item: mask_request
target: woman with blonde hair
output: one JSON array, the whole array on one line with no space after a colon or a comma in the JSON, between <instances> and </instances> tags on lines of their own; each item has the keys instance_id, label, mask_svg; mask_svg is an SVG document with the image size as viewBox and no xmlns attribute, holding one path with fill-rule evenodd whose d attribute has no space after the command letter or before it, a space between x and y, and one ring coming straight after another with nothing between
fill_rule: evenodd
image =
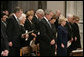
<instances>
[{"instance_id":1,"label":"woman with blonde hair","mask_svg":"<svg viewBox=\"0 0 84 57\"><path fill-rule=\"evenodd\" d=\"M73 24L73 35L74 41L72 42L73 44L73 48L74 46L73 50L78 49L76 48L81 48L80 35L79 26L78 25L80 18L79 17L74 15L73 18L74 23Z\"/></svg>"},{"instance_id":2,"label":"woman with blonde hair","mask_svg":"<svg viewBox=\"0 0 84 57\"><path fill-rule=\"evenodd\" d=\"M61 25L58 26L58 30L57 43L57 55L60 56L67 56L67 38L68 40L67 35L67 31L65 27L64 27L66 23L67 20L66 19L64 16L61 16L59 19L58 23Z\"/></svg>"}]
</instances>

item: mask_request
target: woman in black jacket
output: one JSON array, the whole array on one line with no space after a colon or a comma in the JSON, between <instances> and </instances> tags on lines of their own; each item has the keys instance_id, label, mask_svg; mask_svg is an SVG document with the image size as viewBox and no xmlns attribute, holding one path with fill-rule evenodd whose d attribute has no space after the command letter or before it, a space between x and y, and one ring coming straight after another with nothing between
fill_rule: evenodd
<instances>
[{"instance_id":1,"label":"woman in black jacket","mask_svg":"<svg viewBox=\"0 0 84 57\"><path fill-rule=\"evenodd\" d=\"M81 48L80 37L80 33L78 24L79 22L79 17L78 16L74 16L74 20L73 27L73 32L74 44L74 49Z\"/></svg>"}]
</instances>

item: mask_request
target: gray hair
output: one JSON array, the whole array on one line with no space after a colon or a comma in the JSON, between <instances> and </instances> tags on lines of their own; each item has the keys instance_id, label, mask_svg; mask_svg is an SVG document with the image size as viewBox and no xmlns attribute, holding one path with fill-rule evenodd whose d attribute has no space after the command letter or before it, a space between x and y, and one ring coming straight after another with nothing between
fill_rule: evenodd
<instances>
[{"instance_id":1,"label":"gray hair","mask_svg":"<svg viewBox=\"0 0 84 57\"><path fill-rule=\"evenodd\" d=\"M21 18L20 16L19 20L22 20L24 16L26 19L26 14L22 13Z\"/></svg>"},{"instance_id":2,"label":"gray hair","mask_svg":"<svg viewBox=\"0 0 84 57\"><path fill-rule=\"evenodd\" d=\"M45 12L45 16L47 13L47 15L51 14L49 13L53 11L52 10L46 9Z\"/></svg>"},{"instance_id":3,"label":"gray hair","mask_svg":"<svg viewBox=\"0 0 84 57\"><path fill-rule=\"evenodd\" d=\"M44 10L40 9L39 9L35 12L43 15L44 15Z\"/></svg>"},{"instance_id":4,"label":"gray hair","mask_svg":"<svg viewBox=\"0 0 84 57\"><path fill-rule=\"evenodd\" d=\"M73 14L69 14L68 13L67 18L72 18L73 16Z\"/></svg>"},{"instance_id":5,"label":"gray hair","mask_svg":"<svg viewBox=\"0 0 84 57\"><path fill-rule=\"evenodd\" d=\"M15 13L21 10L22 11L24 10L19 7L16 7L13 12Z\"/></svg>"}]
</instances>

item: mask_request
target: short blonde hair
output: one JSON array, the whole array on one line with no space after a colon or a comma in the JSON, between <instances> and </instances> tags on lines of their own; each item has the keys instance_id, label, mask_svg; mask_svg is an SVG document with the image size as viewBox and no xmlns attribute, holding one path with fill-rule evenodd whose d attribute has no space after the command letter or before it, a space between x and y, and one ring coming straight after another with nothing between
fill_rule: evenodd
<instances>
[{"instance_id":1,"label":"short blonde hair","mask_svg":"<svg viewBox=\"0 0 84 57\"><path fill-rule=\"evenodd\" d=\"M34 11L32 10L28 10L30 11L27 11L26 15L27 17L30 16L34 16Z\"/></svg>"},{"instance_id":2,"label":"short blonde hair","mask_svg":"<svg viewBox=\"0 0 84 57\"><path fill-rule=\"evenodd\" d=\"M60 25L63 21L67 21L67 19L65 17L61 15L59 18L58 22Z\"/></svg>"}]
</instances>

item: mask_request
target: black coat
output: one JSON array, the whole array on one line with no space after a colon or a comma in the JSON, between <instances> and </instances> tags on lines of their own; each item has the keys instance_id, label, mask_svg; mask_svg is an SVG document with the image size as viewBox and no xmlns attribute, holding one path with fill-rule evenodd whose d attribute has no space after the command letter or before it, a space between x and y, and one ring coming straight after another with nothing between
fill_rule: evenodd
<instances>
[{"instance_id":1,"label":"black coat","mask_svg":"<svg viewBox=\"0 0 84 57\"><path fill-rule=\"evenodd\" d=\"M66 56L67 54L67 40L68 42L67 33L68 35L66 28L60 25L59 27L58 25L58 30L57 43L57 55L60 56ZM63 49L61 46L62 42L63 43L65 47Z\"/></svg>"},{"instance_id":2,"label":"black coat","mask_svg":"<svg viewBox=\"0 0 84 57\"><path fill-rule=\"evenodd\" d=\"M41 32L40 37L40 55L43 56L50 56L54 55L54 51L53 53L54 49L53 51L54 47L52 46L55 46L50 44L50 43L52 39L54 39L53 33L52 30L49 25L45 19L42 19L40 23L39 21L40 34Z\"/></svg>"},{"instance_id":3,"label":"black coat","mask_svg":"<svg viewBox=\"0 0 84 57\"><path fill-rule=\"evenodd\" d=\"M12 53L11 56L19 56L19 52L20 42L20 37L19 39L20 33L20 26L14 16L13 14L12 16L10 16L7 20L7 34L9 42L11 41L13 44L13 45L10 51L12 51L9 53ZM15 53L15 54L14 55L14 53Z\"/></svg>"},{"instance_id":4,"label":"black coat","mask_svg":"<svg viewBox=\"0 0 84 57\"><path fill-rule=\"evenodd\" d=\"M40 21L35 15L32 20L32 22L35 26L36 33L38 36L39 28L39 23Z\"/></svg>"},{"instance_id":5,"label":"black coat","mask_svg":"<svg viewBox=\"0 0 84 57\"><path fill-rule=\"evenodd\" d=\"M21 35L25 33L25 29L24 26L20 25L20 33L21 33L19 37L20 37L20 47L28 46L28 41L25 41L25 38L22 38Z\"/></svg>"},{"instance_id":6,"label":"black coat","mask_svg":"<svg viewBox=\"0 0 84 57\"><path fill-rule=\"evenodd\" d=\"M39 25L40 19L38 19L35 15L32 20L32 21L35 26L35 31L36 29L35 33L37 36L36 40L36 44L40 42L39 41L40 35L38 35L38 31L40 33L39 29Z\"/></svg>"},{"instance_id":7,"label":"black coat","mask_svg":"<svg viewBox=\"0 0 84 57\"><path fill-rule=\"evenodd\" d=\"M56 31L58 28L59 24L58 23L59 17L56 17L56 20L54 24L55 24Z\"/></svg>"},{"instance_id":8,"label":"black coat","mask_svg":"<svg viewBox=\"0 0 84 57\"><path fill-rule=\"evenodd\" d=\"M24 25L24 26L26 30L30 31L34 30L33 34L34 32L36 34L37 33L35 27L34 23L31 23L27 18ZM29 35L29 42L35 37L31 35L31 32Z\"/></svg>"},{"instance_id":9,"label":"black coat","mask_svg":"<svg viewBox=\"0 0 84 57\"><path fill-rule=\"evenodd\" d=\"M73 31L72 24L70 22L66 22L66 25L65 26L68 32L68 41L72 39L71 38L73 37Z\"/></svg>"},{"instance_id":10,"label":"black coat","mask_svg":"<svg viewBox=\"0 0 84 57\"><path fill-rule=\"evenodd\" d=\"M52 30L56 43L57 41L57 39L56 36L57 38L56 33L57 31L55 27L55 24L51 24L52 28Z\"/></svg>"},{"instance_id":11,"label":"black coat","mask_svg":"<svg viewBox=\"0 0 84 57\"><path fill-rule=\"evenodd\" d=\"M40 21L39 20L35 15L32 20L32 21L34 24L37 31L38 31L39 27L38 25Z\"/></svg>"},{"instance_id":12,"label":"black coat","mask_svg":"<svg viewBox=\"0 0 84 57\"><path fill-rule=\"evenodd\" d=\"M9 50L8 39L7 35L6 34L6 28L4 24L3 23L2 21L1 24L1 52L5 50Z\"/></svg>"},{"instance_id":13,"label":"black coat","mask_svg":"<svg viewBox=\"0 0 84 57\"><path fill-rule=\"evenodd\" d=\"M31 24L30 22L27 18L24 25L25 29L26 30L30 31L35 30L35 26L32 22Z\"/></svg>"},{"instance_id":14,"label":"black coat","mask_svg":"<svg viewBox=\"0 0 84 57\"><path fill-rule=\"evenodd\" d=\"M72 43L74 49L81 48L80 35L79 28L77 23L73 23L73 27L72 25L73 29L73 35L74 41ZM75 37L77 37L77 41L75 41Z\"/></svg>"},{"instance_id":15,"label":"black coat","mask_svg":"<svg viewBox=\"0 0 84 57\"><path fill-rule=\"evenodd\" d=\"M33 38L30 34L29 37L27 41L25 41L25 38L23 38L20 36L20 47L29 46L30 42ZM20 28L20 30L21 34L19 35L21 35L25 33L26 30L25 30L24 26L20 25L21 30Z\"/></svg>"}]
</instances>

